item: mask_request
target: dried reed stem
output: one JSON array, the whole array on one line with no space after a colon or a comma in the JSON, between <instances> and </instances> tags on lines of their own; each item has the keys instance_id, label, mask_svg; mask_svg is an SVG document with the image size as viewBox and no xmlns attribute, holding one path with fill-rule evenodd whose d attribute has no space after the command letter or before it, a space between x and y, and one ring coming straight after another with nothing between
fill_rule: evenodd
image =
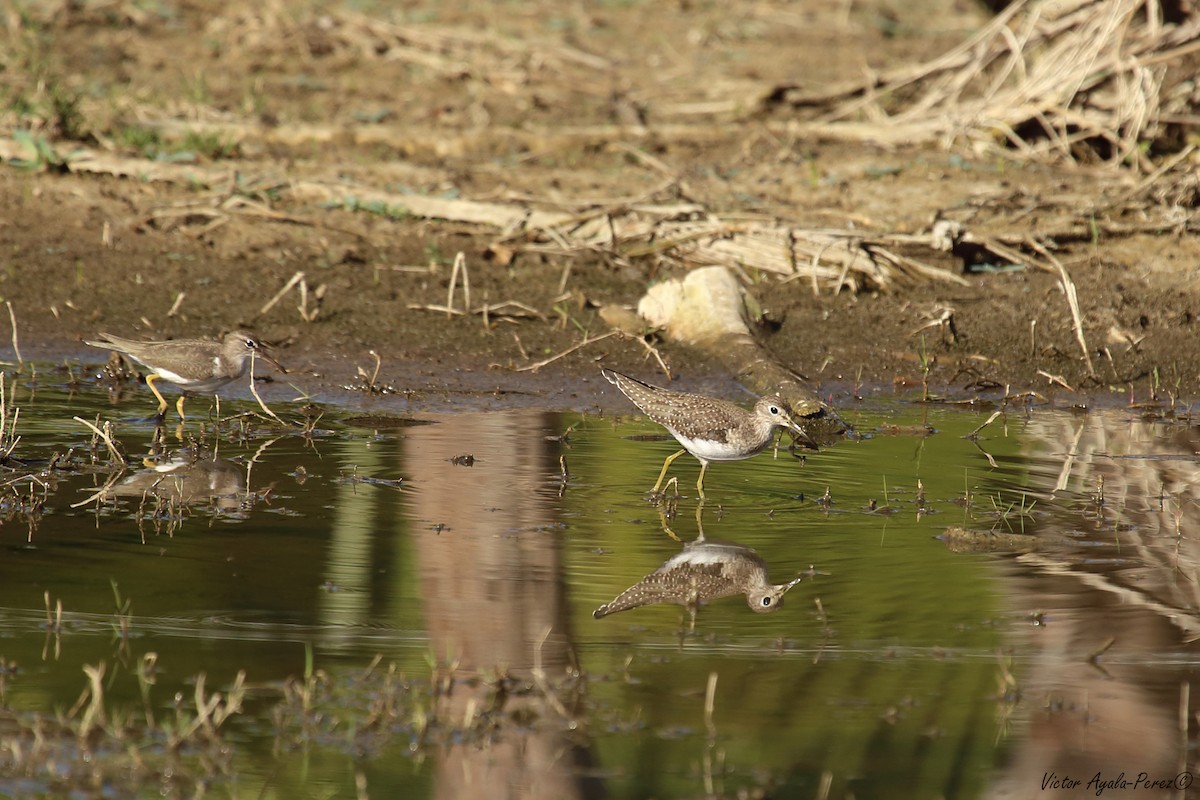
<instances>
[{"instance_id":1,"label":"dried reed stem","mask_svg":"<svg viewBox=\"0 0 1200 800\"><path fill-rule=\"evenodd\" d=\"M262 399L256 389L254 378L254 371L256 359L256 355L252 350L250 356L249 381L250 391L264 412L281 424L287 424L273 412L269 408Z\"/></svg>"},{"instance_id":2,"label":"dried reed stem","mask_svg":"<svg viewBox=\"0 0 1200 800\"><path fill-rule=\"evenodd\" d=\"M265 314L281 300L284 295L306 277L304 271L298 271L292 277L260 310L256 316L261 316Z\"/></svg>"},{"instance_id":3,"label":"dried reed stem","mask_svg":"<svg viewBox=\"0 0 1200 800\"><path fill-rule=\"evenodd\" d=\"M988 418L988 419L968 434L965 438L971 439L973 438L977 438L978 434L986 427L996 420L1002 412L999 410L995 410Z\"/></svg>"},{"instance_id":4,"label":"dried reed stem","mask_svg":"<svg viewBox=\"0 0 1200 800\"><path fill-rule=\"evenodd\" d=\"M23 359L20 352L18 340L17 321L16 323L15 314L11 301L6 301L6 305L10 319L12 335L12 344L19 365L23 365Z\"/></svg>"},{"instance_id":5,"label":"dried reed stem","mask_svg":"<svg viewBox=\"0 0 1200 800\"><path fill-rule=\"evenodd\" d=\"M1075 336L1083 354L1089 378L1096 375L1084 334L1076 287L1063 264L1047 250L1031 238L1028 244L1054 265L1058 271L1072 317Z\"/></svg>"},{"instance_id":6,"label":"dried reed stem","mask_svg":"<svg viewBox=\"0 0 1200 800\"><path fill-rule=\"evenodd\" d=\"M714 671L709 673L706 688L704 708L704 720L706 728L710 737L715 737L717 732L713 717L715 702L715 694L718 678L718 673Z\"/></svg>"},{"instance_id":7,"label":"dried reed stem","mask_svg":"<svg viewBox=\"0 0 1200 800\"><path fill-rule=\"evenodd\" d=\"M575 345L557 354L537 362L533 364L522 367L516 369L517 372L535 371L584 347L594 343L620 334L620 331L615 330L593 337L588 337Z\"/></svg>"},{"instance_id":8,"label":"dried reed stem","mask_svg":"<svg viewBox=\"0 0 1200 800\"><path fill-rule=\"evenodd\" d=\"M0 458L6 459L11 455L20 439L15 433L20 411L19 407L15 409L10 422L8 418L8 409L5 384L6 373L0 372Z\"/></svg>"},{"instance_id":9,"label":"dried reed stem","mask_svg":"<svg viewBox=\"0 0 1200 800\"><path fill-rule=\"evenodd\" d=\"M73 419L91 429L107 446L114 459L125 464L125 458L118 449L106 429L102 430L89 421L78 416L74 416ZM104 426L107 430L108 425Z\"/></svg>"},{"instance_id":10,"label":"dried reed stem","mask_svg":"<svg viewBox=\"0 0 1200 800\"><path fill-rule=\"evenodd\" d=\"M457 286L458 277L461 272L463 284L464 308L463 313L470 314L470 291L469 276L464 252L460 251L456 255L453 264L451 277L448 289L446 308L447 319L454 313L453 295Z\"/></svg>"}]
</instances>

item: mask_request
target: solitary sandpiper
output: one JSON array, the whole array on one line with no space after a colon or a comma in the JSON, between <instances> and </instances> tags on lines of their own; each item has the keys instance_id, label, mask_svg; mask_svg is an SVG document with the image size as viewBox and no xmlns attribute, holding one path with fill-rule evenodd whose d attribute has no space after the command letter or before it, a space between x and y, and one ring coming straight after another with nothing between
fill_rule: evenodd
<instances>
[{"instance_id":1,"label":"solitary sandpiper","mask_svg":"<svg viewBox=\"0 0 1200 800\"><path fill-rule=\"evenodd\" d=\"M729 461L746 459L762 451L770 441L777 427L793 431L801 442L815 449L816 445L794 418L785 402L778 395L760 398L750 411L724 400L669 390L648 384L607 368L602 370L603 376L617 387L650 418L665 427L684 448L667 458L651 492L658 493L670 464L685 452L689 452L701 462L700 474L696 485L700 498L704 500L703 481L708 464L713 461Z\"/></svg>"},{"instance_id":2,"label":"solitary sandpiper","mask_svg":"<svg viewBox=\"0 0 1200 800\"><path fill-rule=\"evenodd\" d=\"M150 370L145 381L159 402L158 417L162 418L168 406L167 402L153 383L160 378L181 387L182 393L175 406L182 421L184 401L189 394L211 392L244 375L251 358L260 357L282 372L287 372L266 350L264 344L254 335L245 331L237 330L225 334L221 340L184 339L161 341L135 341L104 333L100 334L102 341L85 341L89 345L108 349L121 353Z\"/></svg>"},{"instance_id":3,"label":"solitary sandpiper","mask_svg":"<svg viewBox=\"0 0 1200 800\"><path fill-rule=\"evenodd\" d=\"M763 559L752 549L735 543L707 541L702 537L690 543L651 574L593 612L595 618L654 603L673 603L688 606L694 622L696 609L700 603L741 593L745 595L748 606L759 614L774 611L782 602L785 593L805 578L805 573L784 584L771 584Z\"/></svg>"}]
</instances>

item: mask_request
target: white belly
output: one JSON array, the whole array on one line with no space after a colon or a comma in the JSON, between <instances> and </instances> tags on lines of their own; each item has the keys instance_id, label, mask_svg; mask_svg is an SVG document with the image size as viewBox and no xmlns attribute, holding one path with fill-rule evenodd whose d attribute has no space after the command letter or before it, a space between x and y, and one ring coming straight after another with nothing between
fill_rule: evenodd
<instances>
[{"instance_id":1,"label":"white belly","mask_svg":"<svg viewBox=\"0 0 1200 800\"><path fill-rule=\"evenodd\" d=\"M672 435L678 440L683 447L695 457L704 461L725 461L742 460L759 452L764 448L760 447L752 450L748 450L725 443L701 439L691 439L671 430Z\"/></svg>"}]
</instances>

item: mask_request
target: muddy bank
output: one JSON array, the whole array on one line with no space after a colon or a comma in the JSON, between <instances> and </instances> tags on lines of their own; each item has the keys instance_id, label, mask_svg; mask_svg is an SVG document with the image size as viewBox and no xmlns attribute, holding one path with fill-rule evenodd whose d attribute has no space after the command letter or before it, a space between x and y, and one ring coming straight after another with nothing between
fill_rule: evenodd
<instances>
[{"instance_id":1,"label":"muddy bank","mask_svg":"<svg viewBox=\"0 0 1200 800\"><path fill-rule=\"evenodd\" d=\"M339 12L324 21L298 9L290 20L244 8L196 4L167 15L135 13L93 19L85 9L62 9L9 35L9 73L19 76L6 118L50 148L35 158L13 139L0 174L0 293L15 311L23 357L105 359L80 344L102 330L132 337L210 336L243 325L276 342L301 391L333 402L431 406L532 404L581 409L597 403L601 362L665 383L656 359L634 338L611 336L555 357L610 330L598 313L605 304L635 305L651 283L685 271L643 243L558 250L493 221L430 219L363 199L378 191L440 204L467 201L506 212L570 215L583 210L682 206L724 219L912 235L911 256L959 280L921 279L858 292L813 285L798 263L793 277L744 268L739 275L762 315L756 333L773 355L837 405L862 392L959 399L1044 398L1063 404L1164 403L1187 407L1200 395L1194 206L1179 204L1177 225L1161 226L1116 201L1134 196L1140 177L1118 168L1039 165L924 146L880 146L789 134L787 112L746 113L745 101L799 76L811 88L940 53L989 18L980 8L927 2L898 12L868 2L842 13L757 6L728 18L720 7L653 9L653 25L632 18L648 9L609 8L549 26L545 15L515 13L500 29L488 28L475 9L440 6L422 23ZM979 235L1041 242L1075 283L1085 348L1079 343L1061 274L1034 264L977 263L921 245L938 217L954 219ZM650 338L680 386L740 397L726 364L682 346ZM413 26L445 36L435 55L399 63L353 47L351 33L394 39ZM213 67L188 74L169 66L180 62ZM451 278L460 252L467 274Z\"/></svg>"},{"instance_id":2,"label":"muddy bank","mask_svg":"<svg viewBox=\"0 0 1200 800\"><path fill-rule=\"evenodd\" d=\"M597 341L534 370L528 368L609 330L597 313L603 303L636 304L652 275L598 258L523 260L506 268L489 265L482 254L490 242L487 233L443 230L434 222L391 223L340 211L325 212L331 226L361 231L360 236L259 221L240 224L268 229L272 245L223 256L209 244L171 231L130 230L120 194L132 187L126 180L3 173L6 247L0 291L14 309L23 357L103 361L106 355L81 344L101 330L148 338L204 335L248 325L276 342L297 386L324 399L354 404L358 395L451 406L459 395L560 407L590 405L600 362L667 381L643 344L622 336ZM1200 389L1200 367L1194 342L1198 305L1184 256L1196 247L1190 239L1143 237L1144 251L1138 262L1117 261L1098 246L1071 263L1096 376L1088 377L1059 277L1030 270L968 276L968 286L928 286L892 293L814 295L803 281L749 286L767 318L756 332L768 351L837 403L860 391L967 398L1034 392L1061 403L1192 402ZM737 396L727 368L686 346L653 340L680 385ZM471 292L484 303L520 302L486 320L422 308L445 305L452 270L445 264L426 265L431 252L467 254ZM312 294L324 291L314 320L303 321L295 288L265 314L258 313L297 272L303 272ZM363 373L375 376L376 392L366 392ZM111 247L101 243L106 222L113 231ZM567 265L571 268L565 291L556 291Z\"/></svg>"}]
</instances>

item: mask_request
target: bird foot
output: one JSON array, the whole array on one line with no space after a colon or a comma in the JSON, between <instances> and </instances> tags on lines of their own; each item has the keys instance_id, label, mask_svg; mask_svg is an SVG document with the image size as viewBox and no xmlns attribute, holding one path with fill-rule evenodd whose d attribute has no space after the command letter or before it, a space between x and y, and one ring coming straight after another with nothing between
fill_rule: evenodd
<instances>
[{"instance_id":1,"label":"bird foot","mask_svg":"<svg viewBox=\"0 0 1200 800\"><path fill-rule=\"evenodd\" d=\"M652 504L658 506L665 504L677 503L682 496L678 491L678 486L677 479L672 477L660 491L656 485L647 495L647 500Z\"/></svg>"}]
</instances>

